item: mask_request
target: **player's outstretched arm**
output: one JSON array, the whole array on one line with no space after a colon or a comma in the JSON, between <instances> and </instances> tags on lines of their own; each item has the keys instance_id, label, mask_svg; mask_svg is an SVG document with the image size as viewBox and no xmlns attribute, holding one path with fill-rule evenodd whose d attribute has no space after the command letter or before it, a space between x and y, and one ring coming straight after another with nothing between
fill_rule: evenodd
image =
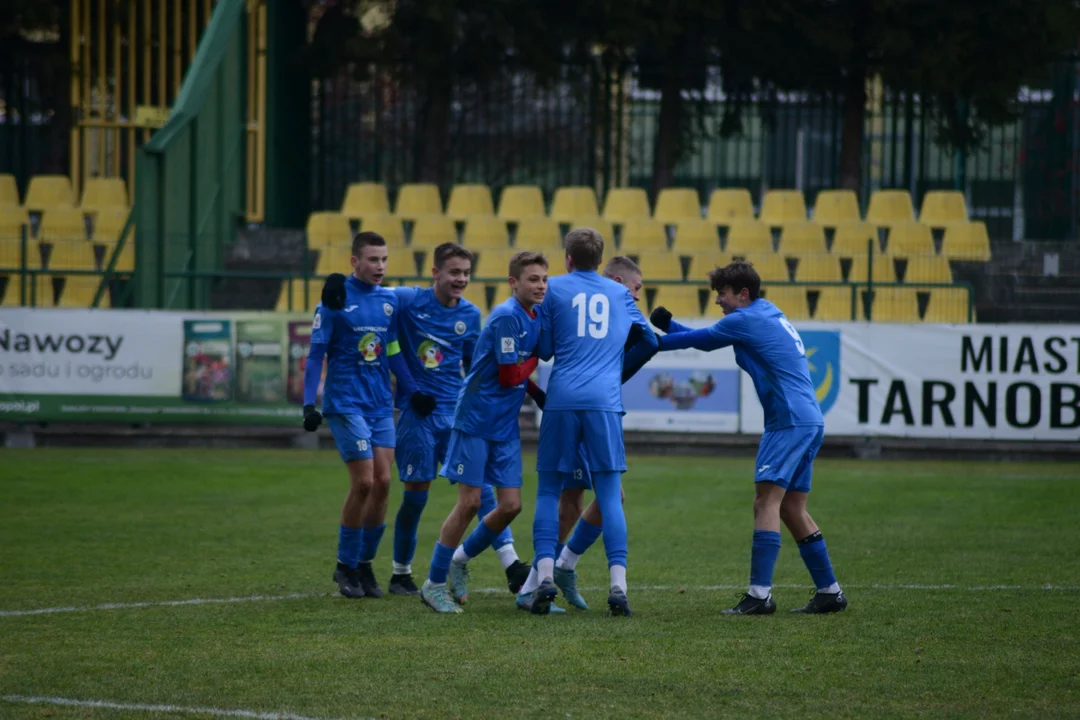
<instances>
[{"instance_id":1,"label":"player's outstretched arm","mask_svg":"<svg viewBox=\"0 0 1080 720\"><path fill-rule=\"evenodd\" d=\"M650 319L652 325L664 332L669 334L674 333L686 332L692 329L679 323L673 319L672 314L664 306L659 306L653 310Z\"/></svg>"},{"instance_id":2,"label":"player's outstretched arm","mask_svg":"<svg viewBox=\"0 0 1080 720\"><path fill-rule=\"evenodd\" d=\"M627 343L627 351L624 356L624 367L621 382L625 383L645 365L658 351L658 338L630 296L627 293L628 309L632 323Z\"/></svg>"},{"instance_id":3,"label":"player's outstretched arm","mask_svg":"<svg viewBox=\"0 0 1080 720\"><path fill-rule=\"evenodd\" d=\"M747 335L746 322L742 314L736 313L725 317L711 327L675 333L670 333L660 338L660 351L667 351L691 348L707 351L723 348L746 339Z\"/></svg>"},{"instance_id":4,"label":"player's outstretched arm","mask_svg":"<svg viewBox=\"0 0 1080 720\"><path fill-rule=\"evenodd\" d=\"M309 431L315 431L321 423L323 417L316 409L316 402L323 364L332 331L332 320L328 317L324 326L324 316L329 316L333 312L320 306L316 310L312 330L311 343L309 347L304 377L303 412L305 429Z\"/></svg>"}]
</instances>

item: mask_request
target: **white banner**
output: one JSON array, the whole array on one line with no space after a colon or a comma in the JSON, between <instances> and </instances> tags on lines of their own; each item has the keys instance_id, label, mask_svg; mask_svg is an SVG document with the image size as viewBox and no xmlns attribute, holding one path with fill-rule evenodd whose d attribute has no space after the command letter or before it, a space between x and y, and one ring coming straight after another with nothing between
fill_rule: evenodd
<instances>
[{"instance_id":1,"label":"white banner","mask_svg":"<svg viewBox=\"0 0 1080 720\"><path fill-rule=\"evenodd\" d=\"M36 393L54 395L176 396L180 394L183 356L182 315L162 312L112 310L40 310L14 308L0 310L0 395Z\"/></svg>"},{"instance_id":2,"label":"white banner","mask_svg":"<svg viewBox=\"0 0 1080 720\"><path fill-rule=\"evenodd\" d=\"M870 323L835 324L798 323L826 424L826 432L841 435L881 435L938 438L969 438L1080 441L1080 327L1060 325L901 325ZM761 432L764 417L750 378L743 373L741 411L743 432Z\"/></svg>"}]
</instances>

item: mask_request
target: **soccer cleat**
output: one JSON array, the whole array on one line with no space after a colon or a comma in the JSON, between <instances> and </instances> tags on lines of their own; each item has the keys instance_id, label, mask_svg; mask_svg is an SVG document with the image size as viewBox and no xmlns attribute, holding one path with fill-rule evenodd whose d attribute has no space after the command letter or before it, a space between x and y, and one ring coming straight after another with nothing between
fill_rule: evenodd
<instances>
[{"instance_id":1,"label":"soccer cleat","mask_svg":"<svg viewBox=\"0 0 1080 720\"><path fill-rule=\"evenodd\" d=\"M551 613L552 602L557 595L558 591L556 586L551 578L546 578L540 584L533 594L533 601L529 611L533 614L544 615Z\"/></svg>"},{"instance_id":2,"label":"soccer cleat","mask_svg":"<svg viewBox=\"0 0 1080 720\"><path fill-rule=\"evenodd\" d=\"M632 615L625 592L617 587L612 587L608 599L609 612L612 617L617 617L621 616L630 617Z\"/></svg>"},{"instance_id":3,"label":"soccer cleat","mask_svg":"<svg viewBox=\"0 0 1080 720\"><path fill-rule=\"evenodd\" d=\"M518 593L515 602L516 606L522 610L531 612L535 597L535 590L534 592ZM565 614L566 610L557 606L553 602L549 606L549 614Z\"/></svg>"},{"instance_id":4,"label":"soccer cleat","mask_svg":"<svg viewBox=\"0 0 1080 720\"><path fill-rule=\"evenodd\" d=\"M420 591L415 584L411 574L393 574L390 579L389 584L389 591L391 594L404 595L418 595Z\"/></svg>"},{"instance_id":5,"label":"soccer cleat","mask_svg":"<svg viewBox=\"0 0 1080 720\"><path fill-rule=\"evenodd\" d=\"M364 597L364 591L361 585L357 569L350 568L339 561L333 574L333 581L338 584L340 594L348 598L360 598Z\"/></svg>"},{"instance_id":6,"label":"soccer cleat","mask_svg":"<svg viewBox=\"0 0 1080 720\"><path fill-rule=\"evenodd\" d=\"M363 589L364 596L378 599L383 597L383 591L373 572L371 562L363 562L358 565L359 581Z\"/></svg>"},{"instance_id":7,"label":"soccer cleat","mask_svg":"<svg viewBox=\"0 0 1080 720\"><path fill-rule=\"evenodd\" d=\"M582 610L588 610L589 608L585 600L578 591L577 584L577 575L575 571L563 568L555 567L553 578L555 583L568 602L575 607Z\"/></svg>"},{"instance_id":8,"label":"soccer cleat","mask_svg":"<svg viewBox=\"0 0 1080 720\"><path fill-rule=\"evenodd\" d=\"M764 599L760 599L753 597L748 593L743 596L741 601L733 607L722 611L722 614L729 615L766 615L775 613L777 606L771 595Z\"/></svg>"},{"instance_id":9,"label":"soccer cleat","mask_svg":"<svg viewBox=\"0 0 1080 720\"><path fill-rule=\"evenodd\" d=\"M467 585L470 577L470 572L467 565L455 562L451 562L448 577L448 584L452 596L455 601L462 605L466 604L468 597L468 589Z\"/></svg>"},{"instance_id":10,"label":"soccer cleat","mask_svg":"<svg viewBox=\"0 0 1080 720\"><path fill-rule=\"evenodd\" d=\"M458 605L451 596L446 584L433 584L430 580L426 580L420 590L419 595L422 602L436 612L449 614L460 613L465 611Z\"/></svg>"},{"instance_id":11,"label":"soccer cleat","mask_svg":"<svg viewBox=\"0 0 1080 720\"><path fill-rule=\"evenodd\" d=\"M807 605L801 608L796 608L791 610L792 613L821 614L841 612L845 610L848 604L847 599L843 592L833 593L826 593L815 591L814 595Z\"/></svg>"},{"instance_id":12,"label":"soccer cleat","mask_svg":"<svg viewBox=\"0 0 1080 720\"><path fill-rule=\"evenodd\" d=\"M505 569L509 589L511 593L519 593L522 587L526 581L531 571L531 566L516 559L510 566Z\"/></svg>"}]
</instances>

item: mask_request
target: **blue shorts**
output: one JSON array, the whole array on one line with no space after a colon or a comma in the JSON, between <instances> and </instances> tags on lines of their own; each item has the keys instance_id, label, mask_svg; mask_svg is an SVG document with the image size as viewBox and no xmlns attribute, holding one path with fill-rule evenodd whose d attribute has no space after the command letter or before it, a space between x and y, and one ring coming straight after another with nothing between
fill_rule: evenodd
<instances>
[{"instance_id":1,"label":"blue shorts","mask_svg":"<svg viewBox=\"0 0 1080 720\"><path fill-rule=\"evenodd\" d=\"M482 487L485 483L497 488L520 488L522 484L522 469L520 440L493 441L467 434L458 430L452 430L446 453L446 459L439 474L454 483L460 482L471 487Z\"/></svg>"},{"instance_id":2,"label":"blue shorts","mask_svg":"<svg viewBox=\"0 0 1080 720\"><path fill-rule=\"evenodd\" d=\"M569 473L564 473L563 489L568 490L572 489L589 490L593 489L591 474L589 469L589 465L584 456L583 448L579 447L577 453L575 469Z\"/></svg>"},{"instance_id":3,"label":"blue shorts","mask_svg":"<svg viewBox=\"0 0 1080 720\"><path fill-rule=\"evenodd\" d=\"M426 417L417 416L411 409L407 408L399 414L397 429L397 449L396 459L400 480L404 482L428 482L435 479L440 464L444 461L453 423L453 415L430 415Z\"/></svg>"},{"instance_id":4,"label":"blue shorts","mask_svg":"<svg viewBox=\"0 0 1080 720\"><path fill-rule=\"evenodd\" d=\"M367 419L360 415L345 415L334 414L325 416L342 459L346 462L373 458L373 447L395 448L395 431L392 417L384 417Z\"/></svg>"},{"instance_id":5,"label":"blue shorts","mask_svg":"<svg viewBox=\"0 0 1080 720\"><path fill-rule=\"evenodd\" d=\"M808 493L811 488L813 461L823 442L824 432L823 426L799 426L764 432L761 438L756 461L755 482L772 482L787 490Z\"/></svg>"},{"instance_id":6,"label":"blue shorts","mask_svg":"<svg viewBox=\"0 0 1080 720\"><path fill-rule=\"evenodd\" d=\"M543 414L540 431L537 465L537 471L572 473L579 468L578 455L584 459L587 469L593 472L622 472L626 470L621 413L600 411L570 410L566 411L548 411ZM576 451L567 452L566 448L576 448Z\"/></svg>"}]
</instances>

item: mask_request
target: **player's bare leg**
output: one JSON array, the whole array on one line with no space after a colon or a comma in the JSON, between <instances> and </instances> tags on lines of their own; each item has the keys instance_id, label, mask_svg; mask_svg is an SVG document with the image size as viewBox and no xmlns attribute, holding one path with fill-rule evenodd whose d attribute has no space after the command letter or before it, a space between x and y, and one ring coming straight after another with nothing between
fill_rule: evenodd
<instances>
[{"instance_id":1,"label":"player's bare leg","mask_svg":"<svg viewBox=\"0 0 1080 720\"><path fill-rule=\"evenodd\" d=\"M482 518L471 534L456 548L449 571L449 583L454 599L461 604L466 604L468 596L468 581L469 577L468 562L492 545L495 538L508 527L521 511L521 491L519 487L501 488L496 488L497 502L495 508Z\"/></svg>"},{"instance_id":2,"label":"player's bare leg","mask_svg":"<svg viewBox=\"0 0 1080 720\"><path fill-rule=\"evenodd\" d=\"M814 597L804 608L795 608L792 612L817 614L843 611L847 606L847 599L836 579L820 529L806 510L808 493L789 490L784 497L780 507L780 517L797 543L802 557L816 586Z\"/></svg>"},{"instance_id":3,"label":"player's bare leg","mask_svg":"<svg viewBox=\"0 0 1080 720\"><path fill-rule=\"evenodd\" d=\"M341 512L341 528L342 537L339 543L339 552L338 563L333 578L338 584L341 594L350 598L359 598L365 596L357 566L361 549L363 512L373 486L374 464L370 458L345 462L350 484Z\"/></svg>"},{"instance_id":4,"label":"player's bare leg","mask_svg":"<svg viewBox=\"0 0 1080 720\"><path fill-rule=\"evenodd\" d=\"M428 580L423 584L420 596L422 601L438 613L457 613L462 611L447 587L447 583L453 555L469 525L479 509L481 500L481 488L458 483L458 496L455 505L443 523L432 559Z\"/></svg>"},{"instance_id":5,"label":"player's bare leg","mask_svg":"<svg viewBox=\"0 0 1080 720\"><path fill-rule=\"evenodd\" d=\"M383 597L383 591L374 574L372 564L385 530L385 522L394 452L393 448L375 446L374 452L371 490L364 506L362 521L363 535L361 554L358 568L361 583L366 597L379 598Z\"/></svg>"}]
</instances>

